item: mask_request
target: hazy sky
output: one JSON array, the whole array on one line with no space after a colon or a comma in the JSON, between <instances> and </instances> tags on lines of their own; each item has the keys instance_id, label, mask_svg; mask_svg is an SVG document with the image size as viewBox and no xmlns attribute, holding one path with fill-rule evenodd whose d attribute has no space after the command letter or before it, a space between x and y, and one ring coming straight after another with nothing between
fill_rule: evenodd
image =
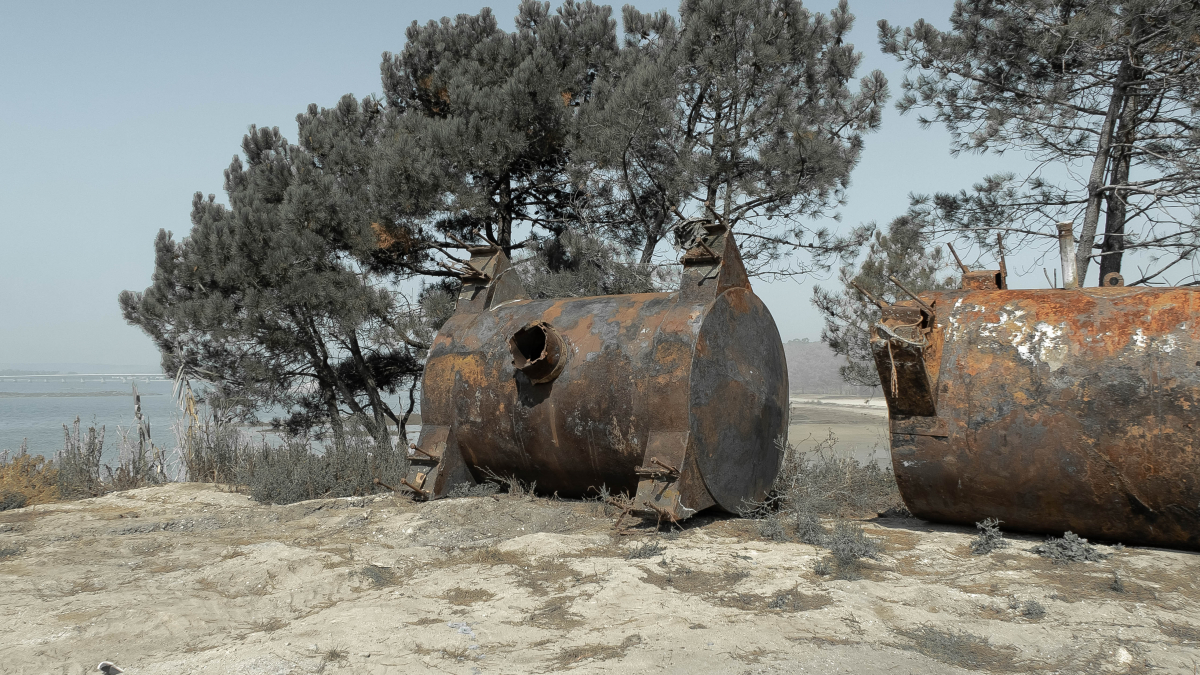
<instances>
[{"instance_id":1,"label":"hazy sky","mask_svg":"<svg viewBox=\"0 0 1200 675\"><path fill-rule=\"evenodd\" d=\"M439 2L35 3L6 3L0 27L0 137L6 158L0 165L0 364L63 362L154 364L159 356L147 336L122 322L115 298L122 289L145 289L153 269L153 238L161 227L183 237L189 229L190 198L195 191L221 194L222 176L249 125L277 126L293 139L296 115L311 102L330 107L345 92L361 96L378 92L380 53L401 50L407 25L448 15L477 12L486 2L446 0ZM949 137L942 128L920 129L913 115L902 118L889 103L881 131L866 138L866 148L842 214L846 225L874 220L884 224L906 209L908 193L963 188L990 172L1028 168L1019 157L948 156ZM945 28L953 0L850 0L857 21L851 41L865 54L862 74L879 67L888 75L895 99L903 70L878 50L875 22L881 18L906 26L920 17ZM784 340L820 337L820 317L810 305L812 280L756 285L778 322ZM511 29L517 2L489 3L506 28ZM1038 267L1012 283L1019 287L1045 287ZM636 3L645 11L676 5L653 0ZM828 11L836 0L805 3L815 11Z\"/></svg>"}]
</instances>

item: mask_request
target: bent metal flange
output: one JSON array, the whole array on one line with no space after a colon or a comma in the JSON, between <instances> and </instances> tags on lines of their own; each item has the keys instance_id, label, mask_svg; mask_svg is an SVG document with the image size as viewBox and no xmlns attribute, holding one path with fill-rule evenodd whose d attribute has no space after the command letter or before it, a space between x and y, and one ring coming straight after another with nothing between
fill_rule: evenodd
<instances>
[{"instance_id":1,"label":"bent metal flange","mask_svg":"<svg viewBox=\"0 0 1200 675\"><path fill-rule=\"evenodd\" d=\"M994 516L1011 529L1058 534L1068 530L1087 537L1123 543L1200 549L1200 337L1200 293L1189 288L1121 287L1119 279L1106 280L1106 287L1081 289L1007 290L1002 271L965 273L961 290L923 293L891 306L881 301L882 319L872 330L871 346L890 413L891 452L894 470L904 501L913 514L926 520L969 524Z\"/></svg>"},{"instance_id":2,"label":"bent metal flange","mask_svg":"<svg viewBox=\"0 0 1200 675\"><path fill-rule=\"evenodd\" d=\"M601 488L633 495L634 514L679 521L711 506L734 512L747 500L761 500L771 488L782 459L778 441L787 430L788 384L782 343L771 314L752 290L733 237L723 224L708 223L684 255L681 285L677 292L534 300L527 296L506 255L497 247L474 248L455 313L437 334L426 362L421 399L422 427L405 484L422 499L444 497L455 484L480 482L490 474L535 482L539 492L567 497L595 496Z\"/></svg>"}]
</instances>

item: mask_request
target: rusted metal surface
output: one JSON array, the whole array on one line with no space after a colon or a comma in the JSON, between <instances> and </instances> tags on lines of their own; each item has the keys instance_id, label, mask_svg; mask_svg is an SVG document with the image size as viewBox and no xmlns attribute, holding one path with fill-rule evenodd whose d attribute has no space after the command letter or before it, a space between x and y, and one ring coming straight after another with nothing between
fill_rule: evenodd
<instances>
[{"instance_id":1,"label":"rusted metal surface","mask_svg":"<svg viewBox=\"0 0 1200 675\"><path fill-rule=\"evenodd\" d=\"M469 265L478 273L466 279L455 313L436 336L426 364L422 395L422 428L407 485L422 498L443 497L456 483L473 483L493 474L536 483L538 491L573 497L594 496L601 487L633 495L634 513L676 521L711 506L734 511L746 500L762 499L772 485L782 459L775 441L786 433L788 384L782 344L770 313L752 291L733 239L722 226L709 225L684 255L681 288L678 292L535 300L527 298L503 253L495 249L476 249Z\"/></svg>"},{"instance_id":2,"label":"rusted metal surface","mask_svg":"<svg viewBox=\"0 0 1200 675\"><path fill-rule=\"evenodd\" d=\"M1200 550L1200 449L1196 441L1200 416L1200 294L1188 288L1107 287L1082 289L1002 290L990 288L920 294L932 313L908 302L883 308L883 320L872 332L872 348L889 408L893 467L906 505L916 516L930 520L968 524L993 516L1010 529L1059 534L1068 530L1095 539Z\"/></svg>"}]
</instances>

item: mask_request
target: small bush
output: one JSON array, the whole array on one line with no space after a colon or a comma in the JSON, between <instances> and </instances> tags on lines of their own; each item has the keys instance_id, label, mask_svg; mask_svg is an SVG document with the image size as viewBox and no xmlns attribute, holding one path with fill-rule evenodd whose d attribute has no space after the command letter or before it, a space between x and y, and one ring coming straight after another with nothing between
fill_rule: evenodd
<instances>
[{"instance_id":1,"label":"small bush","mask_svg":"<svg viewBox=\"0 0 1200 675\"><path fill-rule=\"evenodd\" d=\"M1037 620L1043 618L1046 613L1045 607L1038 602L1033 600L1029 600L1024 603L1021 609L1021 615L1026 618L1032 620Z\"/></svg>"},{"instance_id":2,"label":"small bush","mask_svg":"<svg viewBox=\"0 0 1200 675\"><path fill-rule=\"evenodd\" d=\"M748 503L742 510L743 517L763 519L767 536L779 540L793 539L815 543L825 534L819 523L822 517L844 518L871 515L884 511L903 509L893 472L872 461L865 462L835 453L837 438L832 433L808 452L802 452L795 446L778 441L784 457L773 491L764 501Z\"/></svg>"},{"instance_id":3,"label":"small bush","mask_svg":"<svg viewBox=\"0 0 1200 675\"><path fill-rule=\"evenodd\" d=\"M876 559L883 549L879 540L866 536L860 524L842 521L835 524L833 532L826 536L823 545L830 550L835 565L837 578L852 580L860 578L861 564L862 559Z\"/></svg>"},{"instance_id":4,"label":"small bush","mask_svg":"<svg viewBox=\"0 0 1200 675\"><path fill-rule=\"evenodd\" d=\"M913 649L933 659L965 669L1004 672L1024 672L1014 659L1017 652L1013 647L992 645L987 638L969 633L945 630L925 624L913 630L900 631L912 641L912 646L907 648Z\"/></svg>"},{"instance_id":5,"label":"small bush","mask_svg":"<svg viewBox=\"0 0 1200 675\"><path fill-rule=\"evenodd\" d=\"M497 486L499 492L503 492L518 497L531 497L535 495L537 482L526 483L513 476L504 476L496 473L485 467L482 471L485 477L485 482L493 484Z\"/></svg>"},{"instance_id":6,"label":"small bush","mask_svg":"<svg viewBox=\"0 0 1200 675\"><path fill-rule=\"evenodd\" d=\"M90 425L84 434L81 430L78 416L69 429L64 423L64 449L56 455L55 462L58 466L57 483L60 496L64 499L74 499L98 496L105 492L105 487L101 478L101 457L103 450L105 429L102 425L98 431L94 424Z\"/></svg>"},{"instance_id":7,"label":"small bush","mask_svg":"<svg viewBox=\"0 0 1200 675\"><path fill-rule=\"evenodd\" d=\"M206 419L201 423L195 424L179 431L182 460L186 479L193 482L206 482L231 484L237 482L239 470L252 454L249 441L236 426L213 419Z\"/></svg>"},{"instance_id":8,"label":"small bush","mask_svg":"<svg viewBox=\"0 0 1200 675\"><path fill-rule=\"evenodd\" d=\"M1110 589L1115 592L1120 593L1124 593L1126 589L1123 579L1121 578L1119 570L1113 570L1113 578L1110 584Z\"/></svg>"},{"instance_id":9,"label":"small bush","mask_svg":"<svg viewBox=\"0 0 1200 675\"><path fill-rule=\"evenodd\" d=\"M476 484L462 483L455 485L447 492L447 498L483 497L494 495L501 491L501 487L496 483L486 479L484 482Z\"/></svg>"},{"instance_id":10,"label":"small bush","mask_svg":"<svg viewBox=\"0 0 1200 675\"><path fill-rule=\"evenodd\" d=\"M814 564L814 572L820 576L830 576L835 570L831 558L820 558Z\"/></svg>"},{"instance_id":11,"label":"small bush","mask_svg":"<svg viewBox=\"0 0 1200 675\"><path fill-rule=\"evenodd\" d=\"M104 466L107 477L106 481L108 489L116 491L132 489L167 482L165 452L149 440L147 426L139 426L136 440L131 432L118 427L119 443L117 468L115 472L108 464Z\"/></svg>"},{"instance_id":12,"label":"small bush","mask_svg":"<svg viewBox=\"0 0 1200 675\"><path fill-rule=\"evenodd\" d=\"M1065 564L1071 562L1090 562L1101 561L1108 558L1109 554L1101 553L1085 539L1067 530L1061 538L1050 537L1044 543L1033 547L1031 551L1041 556L1050 558L1054 563Z\"/></svg>"},{"instance_id":13,"label":"small bush","mask_svg":"<svg viewBox=\"0 0 1200 675\"><path fill-rule=\"evenodd\" d=\"M23 508L28 503L28 498L23 494L12 492L6 492L0 495L0 511Z\"/></svg>"},{"instance_id":14,"label":"small bush","mask_svg":"<svg viewBox=\"0 0 1200 675\"><path fill-rule=\"evenodd\" d=\"M839 578L858 579L862 558L877 558L883 547L878 540L866 536L860 525L839 519L902 508L893 473L873 462L863 463L852 457L839 456L834 451L838 439L832 433L809 453L800 452L795 446L779 442L784 455L782 467L773 492L762 502L748 504L741 512L744 517L761 519L760 535L776 541L796 541L829 549L832 557L818 561L816 571L823 576L836 573ZM831 531L821 524L821 517L839 518Z\"/></svg>"},{"instance_id":15,"label":"small bush","mask_svg":"<svg viewBox=\"0 0 1200 675\"><path fill-rule=\"evenodd\" d=\"M977 535L970 543L971 552L976 555L985 555L999 549L1005 548L1009 546L998 526L1002 522L994 518L987 518L981 522L977 522L976 526L979 531Z\"/></svg>"},{"instance_id":16,"label":"small bush","mask_svg":"<svg viewBox=\"0 0 1200 675\"><path fill-rule=\"evenodd\" d=\"M904 504L900 504L888 508L878 513L878 516L882 518L901 518L906 519L914 517L910 510Z\"/></svg>"},{"instance_id":17,"label":"small bush","mask_svg":"<svg viewBox=\"0 0 1200 675\"><path fill-rule=\"evenodd\" d=\"M656 541L642 542L631 546L626 554L626 559L630 560L639 559L647 559L664 553L666 548Z\"/></svg>"}]
</instances>

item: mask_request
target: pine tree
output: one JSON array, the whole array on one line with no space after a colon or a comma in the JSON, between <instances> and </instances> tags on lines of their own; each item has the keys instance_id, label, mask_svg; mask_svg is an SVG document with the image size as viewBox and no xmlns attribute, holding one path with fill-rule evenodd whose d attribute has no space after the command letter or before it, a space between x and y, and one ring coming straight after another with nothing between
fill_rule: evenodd
<instances>
[{"instance_id":1,"label":"pine tree","mask_svg":"<svg viewBox=\"0 0 1200 675\"><path fill-rule=\"evenodd\" d=\"M229 207L196 193L192 206L192 230L179 242L162 230L155 241L156 263L152 285L141 293L125 291L118 298L126 321L147 331L161 351L165 373L183 372L212 384L214 398L245 417L264 407L282 406L289 414L280 424L296 432L327 426L340 436L343 415L357 415L380 444L388 444L387 424L401 421L385 398L419 377L421 357L430 334L397 319L410 312L394 288L370 270L370 261L381 245L371 212L369 175L363 171L383 110L372 99L359 102L347 96L332 110L311 109L298 118L303 145L290 145L277 129L251 128L241 144L245 159L235 156L224 178Z\"/></svg>"},{"instance_id":2,"label":"pine tree","mask_svg":"<svg viewBox=\"0 0 1200 675\"><path fill-rule=\"evenodd\" d=\"M970 190L922 199L948 228L983 229L1001 228L1014 234L1008 245L1052 244L1057 220L1077 220L1080 245L1076 262L1077 278L1083 281L1093 258L1100 258L1099 278L1121 269L1124 251L1146 250L1153 262L1133 283L1151 282L1200 251L1200 233L1193 218L1200 201L1200 107L1200 3L1195 0L964 0L955 4L948 31L940 31L922 20L904 30L879 22L881 46L916 73L903 81L904 96L896 103L901 111L925 110L921 124L943 123L954 137L952 152L1022 152L1040 163L1080 165L1084 177L1075 185L1057 185L1036 175L1024 182L1007 173L990 176ZM1100 241L1097 236L1101 212L1106 218ZM981 243L993 238L987 231L978 233Z\"/></svg>"},{"instance_id":3,"label":"pine tree","mask_svg":"<svg viewBox=\"0 0 1200 675\"><path fill-rule=\"evenodd\" d=\"M507 248L512 244L515 227L524 226L556 234L565 230L581 196L567 175L567 146L578 107L589 100L593 83L616 51L615 30L610 7L568 0L551 16L548 3L525 0L519 7L515 32L502 31L490 10L407 28L405 48L397 54L384 53L381 69L386 104L413 125L414 134L385 138L384 142L414 143L432 153L448 168L440 194L444 205L430 216L438 229L471 240L476 229Z\"/></svg>"},{"instance_id":4,"label":"pine tree","mask_svg":"<svg viewBox=\"0 0 1200 675\"><path fill-rule=\"evenodd\" d=\"M744 256L754 272L803 273L835 255L854 255L868 234L861 227L842 237L811 225L810 219L827 214L841 203L851 172L860 157L864 134L877 130L888 85L878 70L851 86L862 55L844 40L854 21L844 0L828 16L811 12L794 0L684 0L677 20L665 12L646 14L627 6L624 11L625 41L607 80L598 85L595 110L585 111L580 151L597 168L595 192L611 197L612 208L602 220L620 226L625 241L639 245L644 263L668 233L667 222L680 215L722 218L740 234ZM792 254L801 249L815 256L815 260L799 260Z\"/></svg>"}]
</instances>

